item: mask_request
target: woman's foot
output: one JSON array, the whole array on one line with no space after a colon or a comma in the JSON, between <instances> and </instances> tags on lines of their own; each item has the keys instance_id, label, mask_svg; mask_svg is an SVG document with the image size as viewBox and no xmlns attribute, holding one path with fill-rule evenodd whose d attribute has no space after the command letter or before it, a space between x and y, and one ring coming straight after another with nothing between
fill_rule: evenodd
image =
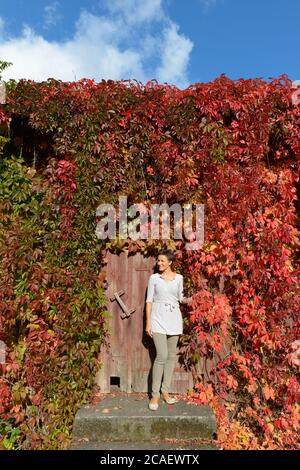
<instances>
[{"instance_id":1,"label":"woman's foot","mask_svg":"<svg viewBox=\"0 0 300 470\"><path fill-rule=\"evenodd\" d=\"M162 397L164 401L168 404L173 404L177 403L178 400L176 398L170 397L171 396L167 393L162 393Z\"/></svg>"},{"instance_id":2,"label":"woman's foot","mask_svg":"<svg viewBox=\"0 0 300 470\"><path fill-rule=\"evenodd\" d=\"M149 409L152 410L157 410L158 408L159 397L152 397L149 403Z\"/></svg>"}]
</instances>

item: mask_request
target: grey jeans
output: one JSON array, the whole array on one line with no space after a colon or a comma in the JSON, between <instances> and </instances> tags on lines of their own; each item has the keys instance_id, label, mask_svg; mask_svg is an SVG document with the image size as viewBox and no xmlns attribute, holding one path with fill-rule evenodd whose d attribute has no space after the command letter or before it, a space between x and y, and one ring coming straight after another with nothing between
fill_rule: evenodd
<instances>
[{"instance_id":1,"label":"grey jeans","mask_svg":"<svg viewBox=\"0 0 300 470\"><path fill-rule=\"evenodd\" d=\"M177 357L176 351L179 335L169 335L158 333L153 332L153 339L156 349L156 357L153 365L152 376L152 397L160 397L160 387L162 392L168 392L171 383L173 371L174 369Z\"/></svg>"}]
</instances>

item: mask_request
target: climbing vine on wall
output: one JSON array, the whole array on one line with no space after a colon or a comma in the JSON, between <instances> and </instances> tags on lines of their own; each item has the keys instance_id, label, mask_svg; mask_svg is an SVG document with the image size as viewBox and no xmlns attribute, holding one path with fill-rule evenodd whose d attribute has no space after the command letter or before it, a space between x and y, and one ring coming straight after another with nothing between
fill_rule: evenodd
<instances>
[{"instance_id":1,"label":"climbing vine on wall","mask_svg":"<svg viewBox=\"0 0 300 470\"><path fill-rule=\"evenodd\" d=\"M222 75L211 83L193 85L184 90L151 81L144 85L133 81L93 81L63 82L53 79L39 83L24 81L10 83L5 107L0 112L2 134L0 170L0 328L1 338L7 345L7 363L1 366L0 389L0 430L5 448L63 448L67 446L75 411L90 397L94 376L101 364L97 357L106 333L106 311L102 271L102 250L106 245L95 236L97 206L102 202L118 204L119 195L126 195L129 203L142 202L148 207L153 203L203 203L205 208L205 237L203 247L194 251L187 251L183 240L111 240L109 249L149 254L166 245L177 250L178 266L186 280L186 291L194 299L186 314L186 330L182 340L185 362L194 372L195 388L189 399L199 404L212 404L218 419L218 439L223 448L296 448L299 422L298 366L293 349L299 337L299 200L300 110L291 101L291 82L285 75L268 82L258 79L233 81ZM204 360L212 363L206 375L199 364Z\"/></svg>"}]
</instances>

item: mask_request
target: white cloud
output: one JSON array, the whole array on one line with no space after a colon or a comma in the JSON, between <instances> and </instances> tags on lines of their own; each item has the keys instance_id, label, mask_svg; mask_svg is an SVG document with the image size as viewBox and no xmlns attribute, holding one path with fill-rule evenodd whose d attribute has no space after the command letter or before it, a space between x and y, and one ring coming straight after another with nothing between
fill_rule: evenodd
<instances>
[{"instance_id":1,"label":"white cloud","mask_svg":"<svg viewBox=\"0 0 300 470\"><path fill-rule=\"evenodd\" d=\"M113 43L113 38L118 26L84 12L79 19L75 36L72 40L61 43L48 41L41 36L36 34L30 27L24 26L21 37L8 40L5 44L0 45L0 56L5 60L10 60L13 64L8 71L3 73L3 78L7 79L6 75L14 79L29 78L39 82L50 77L68 81L85 77L100 79L120 79L123 75L132 74L143 74L138 53L130 50L121 51Z\"/></svg>"},{"instance_id":2,"label":"white cloud","mask_svg":"<svg viewBox=\"0 0 300 470\"><path fill-rule=\"evenodd\" d=\"M67 69L71 71L74 64L71 59L58 44L48 42L40 36L36 35L30 27L25 26L21 37L7 40L4 44L0 45L0 56L2 60L11 61L13 65L3 73L3 79L13 78L15 79L26 78L40 81L55 76L55 71L60 71L58 74L62 80L68 80Z\"/></svg>"},{"instance_id":3,"label":"white cloud","mask_svg":"<svg viewBox=\"0 0 300 470\"><path fill-rule=\"evenodd\" d=\"M44 28L47 29L51 27L51 26L55 26L62 18L62 16L58 11L60 4L56 1L45 6L44 11Z\"/></svg>"},{"instance_id":4,"label":"white cloud","mask_svg":"<svg viewBox=\"0 0 300 470\"><path fill-rule=\"evenodd\" d=\"M109 0L105 0L107 7L111 13L116 14L122 15L127 23L131 24L136 23L148 22L157 20L162 20L165 16L162 7L162 0L115 0L113 1Z\"/></svg>"},{"instance_id":5,"label":"white cloud","mask_svg":"<svg viewBox=\"0 0 300 470\"><path fill-rule=\"evenodd\" d=\"M187 81L186 72L190 54L193 46L193 43L188 39L178 33L178 25L171 23L169 27L163 32L163 40L161 46L161 65L159 66L157 71L159 80L166 82L182 82L187 86Z\"/></svg>"},{"instance_id":6,"label":"white cloud","mask_svg":"<svg viewBox=\"0 0 300 470\"><path fill-rule=\"evenodd\" d=\"M187 69L189 58L193 45L191 41L179 32L179 26L170 20L165 14L162 8L162 0L116 0L107 4L107 16L97 16L82 10L75 26L75 32L73 38L61 42L49 41L35 31L29 25L24 25L21 34L16 37L7 37L4 31L4 22L0 20L0 60L10 61L14 64L3 73L3 80L25 78L37 81L43 81L50 77L68 81L83 78L93 78L97 81L104 79L135 79L144 83L149 80L156 78L160 83L166 81L181 88L188 86Z\"/></svg>"}]
</instances>

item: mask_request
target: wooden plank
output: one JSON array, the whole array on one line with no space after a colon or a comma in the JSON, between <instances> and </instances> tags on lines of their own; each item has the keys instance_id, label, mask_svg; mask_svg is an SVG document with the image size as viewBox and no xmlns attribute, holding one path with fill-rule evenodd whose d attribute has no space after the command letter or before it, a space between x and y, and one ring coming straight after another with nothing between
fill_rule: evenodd
<instances>
[{"instance_id":1,"label":"wooden plank","mask_svg":"<svg viewBox=\"0 0 300 470\"><path fill-rule=\"evenodd\" d=\"M137 392L145 392L149 391L151 362L150 356L153 357L155 352L154 346L152 340L146 335L145 330L146 318L145 305L147 285L150 274L153 272L152 267L155 260L150 258L144 258L139 252L135 258L135 262L133 268L133 279L134 289L133 296L134 302L138 307L136 314L136 320L135 345L134 349L135 353L134 359L133 384L133 390Z\"/></svg>"}]
</instances>

